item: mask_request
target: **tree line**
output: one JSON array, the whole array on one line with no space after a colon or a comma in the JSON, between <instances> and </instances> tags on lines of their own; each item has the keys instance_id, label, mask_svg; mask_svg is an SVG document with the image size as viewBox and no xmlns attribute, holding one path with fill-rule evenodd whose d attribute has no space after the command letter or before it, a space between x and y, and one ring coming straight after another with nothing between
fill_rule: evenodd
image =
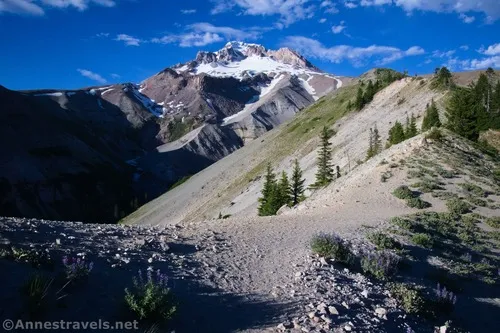
<instances>
[{"instance_id":1,"label":"tree line","mask_svg":"<svg viewBox=\"0 0 500 333\"><path fill-rule=\"evenodd\" d=\"M303 172L297 159L295 159L290 181L286 172L282 171L280 179L278 179L272 168L271 163L267 165L266 173L259 203L258 212L259 216L266 216L275 215L281 207L286 206L293 207L305 199L305 180L303 177ZM334 167L331 161L332 155L332 145L329 140L333 133L325 125L320 134L320 145L317 160L318 169L316 173L316 181L308 188L317 189L326 186L332 182L335 178L339 178L341 175L339 166Z\"/></svg>"}]
</instances>

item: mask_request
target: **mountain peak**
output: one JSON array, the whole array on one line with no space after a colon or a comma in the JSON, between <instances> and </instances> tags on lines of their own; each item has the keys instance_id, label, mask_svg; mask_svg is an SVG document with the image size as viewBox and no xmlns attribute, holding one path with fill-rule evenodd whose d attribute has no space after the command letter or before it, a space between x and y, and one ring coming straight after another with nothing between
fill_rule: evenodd
<instances>
[{"instance_id":1,"label":"mountain peak","mask_svg":"<svg viewBox=\"0 0 500 333\"><path fill-rule=\"evenodd\" d=\"M195 60L187 63L174 66L174 70L180 73L200 74L203 73L217 77L226 77L231 76L240 79L254 76L260 73L271 74L275 75L285 72L291 74L316 73L322 72L306 59L295 51L289 48L281 48L277 50L270 50L259 44L247 43L240 41L228 41L223 48L215 52L202 51L198 52Z\"/></svg>"}]
</instances>

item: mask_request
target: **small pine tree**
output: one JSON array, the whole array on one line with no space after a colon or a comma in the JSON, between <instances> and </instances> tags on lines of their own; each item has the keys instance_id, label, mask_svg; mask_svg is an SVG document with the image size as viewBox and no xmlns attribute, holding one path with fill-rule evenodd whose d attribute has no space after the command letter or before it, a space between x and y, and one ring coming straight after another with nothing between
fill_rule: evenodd
<instances>
[{"instance_id":1,"label":"small pine tree","mask_svg":"<svg viewBox=\"0 0 500 333\"><path fill-rule=\"evenodd\" d=\"M380 136L379 131L376 124L374 125L373 136L373 147L374 153L375 155L381 152L382 150L382 145Z\"/></svg>"},{"instance_id":2,"label":"small pine tree","mask_svg":"<svg viewBox=\"0 0 500 333\"><path fill-rule=\"evenodd\" d=\"M260 204L258 210L259 216L266 216L275 215L279 207L277 207L279 204L278 185L276 180L276 176L272 169L271 164L268 164L267 167L265 179L262 191L262 197L258 199Z\"/></svg>"},{"instance_id":3,"label":"small pine tree","mask_svg":"<svg viewBox=\"0 0 500 333\"><path fill-rule=\"evenodd\" d=\"M282 171L281 179L279 180L278 185L278 200L279 204L278 204L280 208L284 205L290 206L292 201L291 194L291 188L290 183L288 179L287 173L284 171Z\"/></svg>"},{"instance_id":4,"label":"small pine tree","mask_svg":"<svg viewBox=\"0 0 500 333\"><path fill-rule=\"evenodd\" d=\"M302 169L301 171L300 164L296 158L294 162L294 167L292 172L291 183L291 205L294 206L305 199L304 192L305 188L304 187L305 179L302 178L303 174Z\"/></svg>"},{"instance_id":5,"label":"small pine tree","mask_svg":"<svg viewBox=\"0 0 500 333\"><path fill-rule=\"evenodd\" d=\"M416 118L412 112L409 125L407 134L409 139L417 135L418 133L418 131L416 123Z\"/></svg>"},{"instance_id":6,"label":"small pine tree","mask_svg":"<svg viewBox=\"0 0 500 333\"><path fill-rule=\"evenodd\" d=\"M367 152L366 160L367 160L374 156L373 138L373 130L371 127L369 130L369 146Z\"/></svg>"},{"instance_id":7,"label":"small pine tree","mask_svg":"<svg viewBox=\"0 0 500 333\"><path fill-rule=\"evenodd\" d=\"M337 179L341 177L341 173L340 168L337 164L336 169L336 173Z\"/></svg>"},{"instance_id":8,"label":"small pine tree","mask_svg":"<svg viewBox=\"0 0 500 333\"><path fill-rule=\"evenodd\" d=\"M363 89L360 87L359 86L357 93L357 94L354 105L356 109L357 110L361 110L364 106L364 98Z\"/></svg>"},{"instance_id":9,"label":"small pine tree","mask_svg":"<svg viewBox=\"0 0 500 333\"><path fill-rule=\"evenodd\" d=\"M404 128L404 133L405 139L410 138L409 133L410 135L410 120L408 114L407 115L406 120Z\"/></svg>"},{"instance_id":10,"label":"small pine tree","mask_svg":"<svg viewBox=\"0 0 500 333\"><path fill-rule=\"evenodd\" d=\"M431 100L431 104L426 106L428 107L427 108L423 119L422 126L421 128L422 132L426 131L432 128L433 127L440 127L441 125L439 114L437 107L434 101L435 100Z\"/></svg>"},{"instance_id":11,"label":"small pine tree","mask_svg":"<svg viewBox=\"0 0 500 333\"><path fill-rule=\"evenodd\" d=\"M398 121L397 120L395 124L389 131L389 144L392 145L397 144L404 141L405 139L405 132L402 124Z\"/></svg>"},{"instance_id":12,"label":"small pine tree","mask_svg":"<svg viewBox=\"0 0 500 333\"><path fill-rule=\"evenodd\" d=\"M321 143L320 149L317 160L318 166L318 170L316 174L316 183L312 186L316 188L325 186L329 184L333 179L334 171L331 162L331 155L332 153L331 144L329 141L329 137L330 137L328 128L325 126L322 131L320 135Z\"/></svg>"}]
</instances>

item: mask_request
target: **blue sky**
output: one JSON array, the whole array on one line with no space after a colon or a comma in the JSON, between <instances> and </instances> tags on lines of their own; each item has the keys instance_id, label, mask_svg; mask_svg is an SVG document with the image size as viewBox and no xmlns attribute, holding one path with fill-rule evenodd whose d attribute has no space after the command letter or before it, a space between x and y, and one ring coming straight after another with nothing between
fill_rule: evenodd
<instances>
[{"instance_id":1,"label":"blue sky","mask_svg":"<svg viewBox=\"0 0 500 333\"><path fill-rule=\"evenodd\" d=\"M185 0L181 1L161 0L0 0L0 84L12 89L61 88L69 89L120 82L139 82L165 68L178 63L194 59L198 50L217 51L229 40L239 40L261 44L270 49L288 46L298 51L323 70L340 75L356 76L371 68L383 66L416 73L430 73L438 66L445 65L456 71L491 67L500 68L500 0L244 0Z\"/></svg>"}]
</instances>

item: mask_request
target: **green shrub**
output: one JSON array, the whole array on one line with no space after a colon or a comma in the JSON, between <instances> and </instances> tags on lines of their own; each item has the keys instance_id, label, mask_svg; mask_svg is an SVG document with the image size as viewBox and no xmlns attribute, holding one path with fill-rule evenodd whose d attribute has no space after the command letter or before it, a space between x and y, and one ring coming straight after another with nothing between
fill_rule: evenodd
<instances>
[{"instance_id":1,"label":"green shrub","mask_svg":"<svg viewBox=\"0 0 500 333\"><path fill-rule=\"evenodd\" d=\"M428 139L440 142L443 138L443 136L440 130L439 129L434 127L429 131L425 137L427 139Z\"/></svg>"},{"instance_id":2,"label":"green shrub","mask_svg":"<svg viewBox=\"0 0 500 333\"><path fill-rule=\"evenodd\" d=\"M401 244L393 238L382 232L376 232L369 235L368 234L368 238L377 248L378 249L399 249L401 248Z\"/></svg>"},{"instance_id":3,"label":"green shrub","mask_svg":"<svg viewBox=\"0 0 500 333\"><path fill-rule=\"evenodd\" d=\"M441 190L445 189L439 185L442 185L437 182L428 179L424 179L423 181L415 183L409 186L416 188L422 192L425 193L429 193L434 191L435 190Z\"/></svg>"},{"instance_id":4,"label":"green shrub","mask_svg":"<svg viewBox=\"0 0 500 333\"><path fill-rule=\"evenodd\" d=\"M393 253L389 251L382 251L378 252L372 252L363 254L361 258L361 268L365 274L369 274L378 279L383 280L387 280L397 272L399 265L400 261L400 257Z\"/></svg>"},{"instance_id":5,"label":"green shrub","mask_svg":"<svg viewBox=\"0 0 500 333\"><path fill-rule=\"evenodd\" d=\"M449 212L453 214L460 215L465 214L471 211L471 205L458 198L454 198L447 201L446 204L447 207Z\"/></svg>"},{"instance_id":6,"label":"green shrub","mask_svg":"<svg viewBox=\"0 0 500 333\"><path fill-rule=\"evenodd\" d=\"M486 219L485 223L491 227L494 228L500 228L500 217L492 217L487 219Z\"/></svg>"},{"instance_id":7,"label":"green shrub","mask_svg":"<svg viewBox=\"0 0 500 333\"><path fill-rule=\"evenodd\" d=\"M429 235L421 233L417 233L417 234L412 235L411 239L414 244L421 246L425 248L432 248L433 246L433 241L431 237Z\"/></svg>"},{"instance_id":8,"label":"green shrub","mask_svg":"<svg viewBox=\"0 0 500 333\"><path fill-rule=\"evenodd\" d=\"M168 320L172 318L176 312L176 306L171 291L167 286L167 280L166 276L157 271L154 278L151 271L148 270L147 278L143 279L142 273L140 270L139 273L138 278L133 278L133 290L125 289L125 301L131 311L135 313L140 320Z\"/></svg>"},{"instance_id":9,"label":"green shrub","mask_svg":"<svg viewBox=\"0 0 500 333\"><path fill-rule=\"evenodd\" d=\"M425 300L422 296L420 291L411 286L407 284L401 283L395 283L390 286L390 290L392 295L400 305L404 311L410 314L418 314L422 313L425 309L426 304Z\"/></svg>"},{"instance_id":10,"label":"green shrub","mask_svg":"<svg viewBox=\"0 0 500 333\"><path fill-rule=\"evenodd\" d=\"M352 261L352 255L350 250L348 244L344 241L337 235L333 233L329 234L322 233L313 237L311 244L311 248L313 252L327 259L333 259L340 262L348 264Z\"/></svg>"},{"instance_id":11,"label":"green shrub","mask_svg":"<svg viewBox=\"0 0 500 333\"><path fill-rule=\"evenodd\" d=\"M411 220L405 218L399 217L392 217L390 221L402 229L409 231L414 231L415 227L415 223Z\"/></svg>"},{"instance_id":12,"label":"green shrub","mask_svg":"<svg viewBox=\"0 0 500 333\"><path fill-rule=\"evenodd\" d=\"M415 194L407 187L409 186L402 185L397 188L392 192L394 196L400 199L407 199L414 198L415 196Z\"/></svg>"},{"instance_id":13,"label":"green shrub","mask_svg":"<svg viewBox=\"0 0 500 333\"><path fill-rule=\"evenodd\" d=\"M456 172L452 170L447 170L441 167L437 167L436 170L436 171L441 177L449 179L453 178L456 176Z\"/></svg>"},{"instance_id":14,"label":"green shrub","mask_svg":"<svg viewBox=\"0 0 500 333\"><path fill-rule=\"evenodd\" d=\"M471 204L482 207L486 207L487 206L487 202L484 200L474 196L468 196L467 199Z\"/></svg>"},{"instance_id":15,"label":"green shrub","mask_svg":"<svg viewBox=\"0 0 500 333\"><path fill-rule=\"evenodd\" d=\"M488 194L488 192L484 190L479 186L474 184L468 183L459 183L461 184L457 184L461 187L467 192L475 195L481 197L486 197Z\"/></svg>"},{"instance_id":16,"label":"green shrub","mask_svg":"<svg viewBox=\"0 0 500 333\"><path fill-rule=\"evenodd\" d=\"M425 201L420 198L416 197L418 198L411 198L406 200L407 206L412 207L410 208L424 209L430 207L431 207L431 205L430 203Z\"/></svg>"},{"instance_id":17,"label":"green shrub","mask_svg":"<svg viewBox=\"0 0 500 333\"><path fill-rule=\"evenodd\" d=\"M43 250L29 249L25 249L13 247L12 246L10 258L12 258L16 261L30 264L36 268L40 268L53 269L54 265L53 261L48 252Z\"/></svg>"}]
</instances>

